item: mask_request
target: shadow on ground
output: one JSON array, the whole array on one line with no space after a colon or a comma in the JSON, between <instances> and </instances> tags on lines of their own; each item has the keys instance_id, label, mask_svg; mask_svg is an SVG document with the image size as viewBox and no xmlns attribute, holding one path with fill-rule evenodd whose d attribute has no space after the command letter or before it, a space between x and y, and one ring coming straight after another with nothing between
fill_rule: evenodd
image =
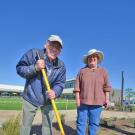
<instances>
[{"instance_id":1,"label":"shadow on ground","mask_svg":"<svg viewBox=\"0 0 135 135\"><path fill-rule=\"evenodd\" d=\"M30 135L34 135L32 134L38 135L42 135L42 125L33 125L31 130ZM76 130L69 126L65 124L63 124L64 132L65 130L65 135L76 135ZM57 123L53 123L52 127L53 125L53 131L55 135L60 134L59 128Z\"/></svg>"},{"instance_id":2,"label":"shadow on ground","mask_svg":"<svg viewBox=\"0 0 135 135\"><path fill-rule=\"evenodd\" d=\"M100 125L101 129L99 130L104 131L105 131L104 133L100 133L97 135L102 135L106 134L107 131L109 135L111 133L113 132L111 131L115 131L115 134L117 131L117 134L128 135L135 135L134 130L134 129L134 128L129 125L124 125L124 127L122 127L116 126L112 128L112 127L102 125L101 123ZM65 122L67 123L63 124L64 132L65 130L65 135L76 135L76 129L75 131L76 126L76 123L74 122ZM35 125L32 127L31 134L29 135L34 135L32 134L38 135L42 135L42 126L40 125ZM58 123L53 123L53 134L56 135L60 135L59 126L58 128ZM129 132L128 128L131 129L133 129L133 130L130 130ZM85 134L88 135L88 133ZM125 127L127 128L124 128Z\"/></svg>"},{"instance_id":3,"label":"shadow on ground","mask_svg":"<svg viewBox=\"0 0 135 135\"><path fill-rule=\"evenodd\" d=\"M108 126L104 126L101 124L100 126L104 128L109 129L114 131L118 131L116 132L121 133L125 135L135 135L135 133L124 130L121 128L115 127L113 128ZM129 127L129 126L128 125L128 127Z\"/></svg>"},{"instance_id":4,"label":"shadow on ground","mask_svg":"<svg viewBox=\"0 0 135 135\"><path fill-rule=\"evenodd\" d=\"M63 124L63 127L66 135L76 135L76 130L70 126L72 126L73 125L69 126L68 124ZM53 123L53 127L57 130L59 131L59 128L57 123Z\"/></svg>"},{"instance_id":5,"label":"shadow on ground","mask_svg":"<svg viewBox=\"0 0 135 135\"><path fill-rule=\"evenodd\" d=\"M33 125L31 130L30 135L34 135L32 134L38 135L42 135L42 126L40 125Z\"/></svg>"}]
</instances>

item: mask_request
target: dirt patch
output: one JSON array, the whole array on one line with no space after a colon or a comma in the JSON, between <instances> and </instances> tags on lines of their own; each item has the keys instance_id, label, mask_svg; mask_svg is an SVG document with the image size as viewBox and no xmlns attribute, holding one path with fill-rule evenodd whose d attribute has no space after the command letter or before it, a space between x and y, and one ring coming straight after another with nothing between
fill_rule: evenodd
<instances>
[{"instance_id":1,"label":"dirt patch","mask_svg":"<svg viewBox=\"0 0 135 135\"><path fill-rule=\"evenodd\" d=\"M100 129L98 133L98 135L135 135L135 129L133 123L133 121L132 120L128 120L124 119L126 120L119 120L113 121L113 124L116 126L114 127L105 126L101 124L100 126ZM63 124L64 132L65 130L65 135L76 135L76 122L74 121L69 121L65 122L65 124ZM42 135L42 130L41 132L42 126L40 125L33 125L32 127L31 134L29 135ZM53 123L53 134L56 135L60 135L60 131L59 130L58 125L55 121L55 123ZM0 128L0 135L2 135L2 131ZM88 135L88 133L85 134Z\"/></svg>"},{"instance_id":2,"label":"dirt patch","mask_svg":"<svg viewBox=\"0 0 135 135\"><path fill-rule=\"evenodd\" d=\"M0 135L2 135L2 128L0 128Z\"/></svg>"},{"instance_id":3,"label":"dirt patch","mask_svg":"<svg viewBox=\"0 0 135 135\"><path fill-rule=\"evenodd\" d=\"M100 125L100 129L98 135L135 135L135 129L132 121L130 120L128 120L124 119L126 120L121 120L113 121L113 123L115 126L115 127ZM76 135L76 122L74 121L69 121L67 122L63 125L64 129L66 135ZM35 125L32 127L31 134L32 135L40 135L42 134L41 129L42 128L41 125ZM53 134L55 135L59 135L60 133L57 123L53 123ZM88 135L88 133L85 134Z\"/></svg>"},{"instance_id":4,"label":"dirt patch","mask_svg":"<svg viewBox=\"0 0 135 135\"><path fill-rule=\"evenodd\" d=\"M120 120L112 121L111 125L109 126L105 125L107 126L105 126L101 124L99 134L97 135L106 135L106 133L109 135L135 135L135 129L133 120L129 119L124 119L126 120Z\"/></svg>"},{"instance_id":5,"label":"dirt patch","mask_svg":"<svg viewBox=\"0 0 135 135\"><path fill-rule=\"evenodd\" d=\"M133 123L130 119L135 119L135 113L123 112L107 111L103 111L102 114L102 118L111 118L111 117L119 119L126 118L123 120L112 121L115 126L115 128L109 127L105 127L102 125L101 124L100 129L98 135L135 135L135 129ZM64 130L66 135L76 135L76 109L75 111L71 110L73 111L69 110L71 111L60 111L61 114L65 114L65 121L66 121L64 125L63 124ZM31 135L42 135L41 128L42 119L40 111L38 111L35 118L31 132ZM20 111L0 111L0 125L14 116L18 116L16 115L20 114ZM57 124L55 118L54 120L53 127L53 131L54 135L60 135L60 132ZM0 135L2 135L2 131L0 128Z\"/></svg>"}]
</instances>

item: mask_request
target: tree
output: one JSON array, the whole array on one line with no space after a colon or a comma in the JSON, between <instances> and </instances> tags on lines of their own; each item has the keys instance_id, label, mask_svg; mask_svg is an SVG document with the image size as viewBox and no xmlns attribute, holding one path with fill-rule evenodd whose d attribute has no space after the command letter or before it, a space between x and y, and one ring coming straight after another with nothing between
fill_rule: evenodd
<instances>
[{"instance_id":1,"label":"tree","mask_svg":"<svg viewBox=\"0 0 135 135\"><path fill-rule=\"evenodd\" d=\"M135 90L134 92L132 88L128 88L126 89L125 90L125 97L130 101L131 98L135 96Z\"/></svg>"},{"instance_id":2,"label":"tree","mask_svg":"<svg viewBox=\"0 0 135 135\"><path fill-rule=\"evenodd\" d=\"M112 100L113 102L114 100L114 98L116 94L114 90L113 90L111 94Z\"/></svg>"}]
</instances>

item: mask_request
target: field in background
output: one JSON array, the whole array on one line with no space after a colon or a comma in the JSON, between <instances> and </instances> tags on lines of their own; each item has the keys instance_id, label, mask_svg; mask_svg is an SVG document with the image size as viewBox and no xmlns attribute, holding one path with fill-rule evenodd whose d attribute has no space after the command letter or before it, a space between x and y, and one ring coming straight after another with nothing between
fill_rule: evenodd
<instances>
[{"instance_id":1,"label":"field in background","mask_svg":"<svg viewBox=\"0 0 135 135\"><path fill-rule=\"evenodd\" d=\"M21 110L22 108L22 98L0 98L0 110ZM76 108L75 101L76 100L69 100L61 99L57 99L56 101L56 105L59 110L68 110L75 109Z\"/></svg>"},{"instance_id":2,"label":"field in background","mask_svg":"<svg viewBox=\"0 0 135 135\"><path fill-rule=\"evenodd\" d=\"M0 110L21 110L22 108L22 98L20 97L16 98L18 97L13 97L15 98L0 98ZM76 107L75 100L72 100L60 99L61 98L55 100L57 108L59 109L57 110L71 110L76 109ZM129 106L125 108L125 111L135 111L135 104L133 104L129 105Z\"/></svg>"}]
</instances>

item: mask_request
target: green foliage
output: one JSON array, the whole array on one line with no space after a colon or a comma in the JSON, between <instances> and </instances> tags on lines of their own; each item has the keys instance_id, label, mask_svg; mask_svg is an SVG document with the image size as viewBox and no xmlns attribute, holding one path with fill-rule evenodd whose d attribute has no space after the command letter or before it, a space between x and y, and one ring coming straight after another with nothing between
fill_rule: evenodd
<instances>
[{"instance_id":1,"label":"green foliage","mask_svg":"<svg viewBox=\"0 0 135 135\"><path fill-rule=\"evenodd\" d=\"M112 120L115 121L117 120L117 117L112 117Z\"/></svg>"},{"instance_id":2,"label":"green foliage","mask_svg":"<svg viewBox=\"0 0 135 135\"><path fill-rule=\"evenodd\" d=\"M114 100L114 98L116 94L114 90L113 90L111 94L112 98L113 102Z\"/></svg>"},{"instance_id":3,"label":"green foliage","mask_svg":"<svg viewBox=\"0 0 135 135\"><path fill-rule=\"evenodd\" d=\"M121 120L125 120L127 118L123 117L121 118L119 119Z\"/></svg>"},{"instance_id":4,"label":"green foliage","mask_svg":"<svg viewBox=\"0 0 135 135\"><path fill-rule=\"evenodd\" d=\"M116 102L115 105L115 109L121 111L125 110L124 109L124 107L123 105L122 107L120 102Z\"/></svg>"},{"instance_id":5,"label":"green foliage","mask_svg":"<svg viewBox=\"0 0 135 135\"><path fill-rule=\"evenodd\" d=\"M129 108L130 112L135 112L135 106L131 105L129 105Z\"/></svg>"},{"instance_id":6,"label":"green foliage","mask_svg":"<svg viewBox=\"0 0 135 135\"><path fill-rule=\"evenodd\" d=\"M135 119L133 119L133 125L135 129Z\"/></svg>"},{"instance_id":7,"label":"green foliage","mask_svg":"<svg viewBox=\"0 0 135 135\"><path fill-rule=\"evenodd\" d=\"M6 122L2 125L3 133L3 135L19 135L20 119L20 115L19 115L15 118L16 119L12 118Z\"/></svg>"},{"instance_id":8,"label":"green foliage","mask_svg":"<svg viewBox=\"0 0 135 135\"><path fill-rule=\"evenodd\" d=\"M117 120L113 118L105 118L100 120L100 124L105 127L115 128L115 126L113 122Z\"/></svg>"},{"instance_id":9,"label":"green foliage","mask_svg":"<svg viewBox=\"0 0 135 135\"><path fill-rule=\"evenodd\" d=\"M130 100L130 98L135 96L135 92L132 88L128 88L126 89L125 90L125 95L128 100Z\"/></svg>"}]
</instances>

